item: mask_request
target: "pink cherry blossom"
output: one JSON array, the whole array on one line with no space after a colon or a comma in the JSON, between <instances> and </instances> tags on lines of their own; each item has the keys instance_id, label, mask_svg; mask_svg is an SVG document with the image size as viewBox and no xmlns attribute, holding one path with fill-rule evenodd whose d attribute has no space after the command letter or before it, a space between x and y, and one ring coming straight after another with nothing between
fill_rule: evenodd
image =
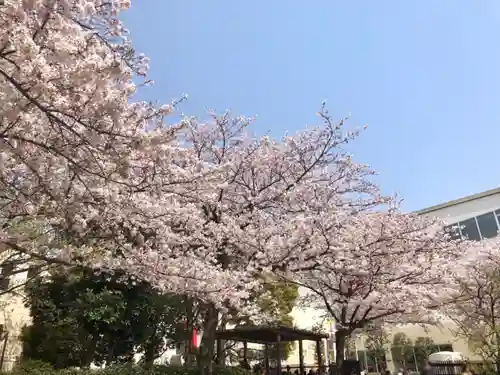
<instances>
[{"instance_id":1,"label":"pink cherry blossom","mask_svg":"<svg viewBox=\"0 0 500 375\"><path fill-rule=\"evenodd\" d=\"M455 291L445 299L445 311L447 315L456 324L455 334L468 341L470 348L478 355L487 360L498 363L500 359L500 348L499 343L500 331L498 326L500 322L500 242L498 237L477 242L469 242L467 254L458 265L454 282Z\"/></svg>"},{"instance_id":2,"label":"pink cherry blossom","mask_svg":"<svg viewBox=\"0 0 500 375\"><path fill-rule=\"evenodd\" d=\"M209 318L217 320L218 312L232 309L243 314L256 314L250 295L260 287L260 275L273 272L313 288L339 284L328 296L336 312L380 314L396 309L394 316L421 316L416 300L425 305L434 298L434 286L446 280L446 265L455 258L442 232L427 230L430 224L417 217L378 209L389 201L370 179L374 173L367 165L355 163L344 147L360 133L346 129L346 120L334 121L324 107L318 114L321 124L279 139L253 136L248 129L253 119L211 112L205 122L186 116L176 125L166 125L165 117L175 111L178 101L158 106L135 100L138 91L148 88L148 58L133 51L127 31L119 20L119 12L131 6L127 0L6 0L0 11L0 246L31 262L72 265L76 262L95 268L123 269L167 292L190 295L210 306ZM343 294L346 286L357 291L347 299Z\"/></svg>"},{"instance_id":3,"label":"pink cherry blossom","mask_svg":"<svg viewBox=\"0 0 500 375\"><path fill-rule=\"evenodd\" d=\"M385 211L352 212L345 216L327 215L323 214L314 218L314 224L310 227L308 252L316 255L307 262L307 266L285 276L304 288L306 294L302 302L310 308L315 308L336 322L337 359L341 362L346 339L356 331L375 324L394 323L435 323L439 316L435 311L445 297L453 292L457 263L464 256L466 248L463 244L451 241L444 232L442 222L390 209Z\"/></svg>"}]
</instances>

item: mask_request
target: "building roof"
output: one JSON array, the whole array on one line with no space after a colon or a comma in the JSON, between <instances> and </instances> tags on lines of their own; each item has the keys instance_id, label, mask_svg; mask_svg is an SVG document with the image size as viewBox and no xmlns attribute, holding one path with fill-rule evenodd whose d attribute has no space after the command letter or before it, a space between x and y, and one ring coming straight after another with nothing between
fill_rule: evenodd
<instances>
[{"instance_id":1,"label":"building roof","mask_svg":"<svg viewBox=\"0 0 500 375\"><path fill-rule=\"evenodd\" d=\"M247 341L253 343L276 343L278 335L280 336L280 341L284 342L304 340L315 341L330 337L327 335L306 330L280 326L273 327L255 326L247 326L221 331L216 331L216 339L235 341Z\"/></svg>"},{"instance_id":2,"label":"building roof","mask_svg":"<svg viewBox=\"0 0 500 375\"><path fill-rule=\"evenodd\" d=\"M483 192L464 197L453 200L443 203L426 208L416 211L417 214L425 214L442 209L460 204L479 199L493 195L500 194L500 188L497 188L489 190Z\"/></svg>"}]
</instances>

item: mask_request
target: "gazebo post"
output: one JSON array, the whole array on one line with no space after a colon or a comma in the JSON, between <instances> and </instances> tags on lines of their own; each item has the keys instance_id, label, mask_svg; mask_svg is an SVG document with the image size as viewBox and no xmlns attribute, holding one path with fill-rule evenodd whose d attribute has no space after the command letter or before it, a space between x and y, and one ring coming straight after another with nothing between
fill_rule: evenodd
<instances>
[{"instance_id":1,"label":"gazebo post","mask_svg":"<svg viewBox=\"0 0 500 375\"><path fill-rule=\"evenodd\" d=\"M300 371L300 375L304 375L305 373L304 364L303 347L303 341L301 340L299 340L299 361Z\"/></svg>"},{"instance_id":2,"label":"gazebo post","mask_svg":"<svg viewBox=\"0 0 500 375\"><path fill-rule=\"evenodd\" d=\"M225 354L223 348L224 343L223 340L219 339L217 339L216 344L216 348L217 364L220 366L224 366L225 364Z\"/></svg>"},{"instance_id":3,"label":"gazebo post","mask_svg":"<svg viewBox=\"0 0 500 375\"><path fill-rule=\"evenodd\" d=\"M269 346L266 342L264 350L265 373L267 375L271 374L270 373L269 368Z\"/></svg>"},{"instance_id":4,"label":"gazebo post","mask_svg":"<svg viewBox=\"0 0 500 375\"><path fill-rule=\"evenodd\" d=\"M280 333L278 333L276 339L276 349L277 365L276 367L277 371L277 375L281 375L281 340Z\"/></svg>"},{"instance_id":5,"label":"gazebo post","mask_svg":"<svg viewBox=\"0 0 500 375\"><path fill-rule=\"evenodd\" d=\"M247 362L247 358L248 348L247 341L243 341L243 360L246 365Z\"/></svg>"},{"instance_id":6,"label":"gazebo post","mask_svg":"<svg viewBox=\"0 0 500 375\"><path fill-rule=\"evenodd\" d=\"M316 341L316 350L318 366L318 370L323 364L322 358L321 343L321 339L317 340Z\"/></svg>"}]
</instances>

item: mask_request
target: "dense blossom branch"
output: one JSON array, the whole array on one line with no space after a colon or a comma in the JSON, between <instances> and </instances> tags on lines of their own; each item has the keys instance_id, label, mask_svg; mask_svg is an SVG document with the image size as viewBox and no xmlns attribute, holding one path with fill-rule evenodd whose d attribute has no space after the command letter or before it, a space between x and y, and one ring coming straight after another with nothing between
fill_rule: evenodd
<instances>
[{"instance_id":1,"label":"dense blossom branch","mask_svg":"<svg viewBox=\"0 0 500 375\"><path fill-rule=\"evenodd\" d=\"M335 225L330 224L331 218L326 217L321 221L317 220L314 245L324 249L321 256L315 258L316 268L292 274L297 283L308 291L304 302L309 306L318 308L334 319L339 327L349 332L366 327L368 323L401 322L431 322L435 316L432 311L442 296L452 292L454 274L452 266L464 253L461 245L448 239L437 221L389 210L390 211L370 212L347 216L340 223L336 217Z\"/></svg>"},{"instance_id":2,"label":"dense blossom branch","mask_svg":"<svg viewBox=\"0 0 500 375\"><path fill-rule=\"evenodd\" d=\"M455 323L457 335L466 339L473 350L487 361L493 360L496 364L500 363L500 244L498 239L490 239L479 242L469 242L468 257L464 258L455 277L455 291L447 298L446 310L447 314Z\"/></svg>"}]
</instances>

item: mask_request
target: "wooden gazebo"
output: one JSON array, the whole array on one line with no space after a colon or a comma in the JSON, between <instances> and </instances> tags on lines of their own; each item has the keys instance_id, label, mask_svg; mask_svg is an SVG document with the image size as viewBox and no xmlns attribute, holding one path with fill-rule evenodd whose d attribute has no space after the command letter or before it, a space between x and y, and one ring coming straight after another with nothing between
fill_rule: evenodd
<instances>
[{"instance_id":1,"label":"wooden gazebo","mask_svg":"<svg viewBox=\"0 0 500 375\"><path fill-rule=\"evenodd\" d=\"M220 331L216 331L217 349L217 357L222 365L224 357L222 341L235 341L243 343L243 359L246 364L247 360L247 351L248 353L247 343L253 343L264 344L264 358L266 374L269 374L269 354L268 350L269 344L277 344L284 342L290 342L299 341L299 347L300 374L304 374L303 341L312 341L316 342L316 350L318 362L318 367L323 365L321 346L321 340L330 337L326 334L316 333L311 331L281 326L270 327L266 326L248 326L238 328ZM281 360L280 345L277 345L277 374L281 375Z\"/></svg>"}]
</instances>

